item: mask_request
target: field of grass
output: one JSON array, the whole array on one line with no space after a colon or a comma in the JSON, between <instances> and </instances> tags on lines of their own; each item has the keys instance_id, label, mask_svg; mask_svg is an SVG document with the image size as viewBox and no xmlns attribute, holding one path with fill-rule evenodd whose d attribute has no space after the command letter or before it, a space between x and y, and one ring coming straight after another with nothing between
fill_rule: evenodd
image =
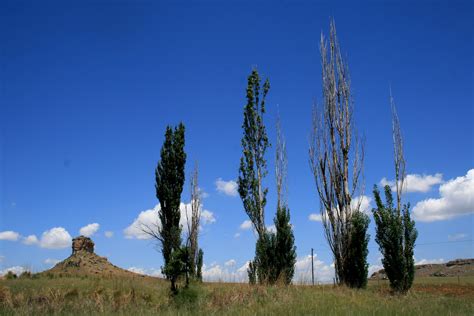
<instances>
[{"instance_id":1,"label":"field of grass","mask_svg":"<svg viewBox=\"0 0 474 316\"><path fill-rule=\"evenodd\" d=\"M168 284L162 280L151 278L117 278L111 279L92 277L64 277L54 278L0 280L0 315L75 314L73 315L110 314L135 315L162 314L245 315L279 314L284 315L315 314L362 315L474 315L474 277L461 278L458 285L458 278L430 278L418 279L412 290L405 296L397 296L391 295L386 281L371 281L366 290L353 290L343 287L334 287L330 285L310 287L301 285L285 287L276 287L250 286L246 284L214 283L205 283L201 285L193 285L187 290L183 290L177 297L171 298L168 291Z\"/></svg>"}]
</instances>

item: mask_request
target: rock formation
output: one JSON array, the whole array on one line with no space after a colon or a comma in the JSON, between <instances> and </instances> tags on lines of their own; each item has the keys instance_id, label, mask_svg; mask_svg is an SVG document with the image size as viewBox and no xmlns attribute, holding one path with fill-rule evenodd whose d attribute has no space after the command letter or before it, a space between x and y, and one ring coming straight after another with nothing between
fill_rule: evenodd
<instances>
[{"instance_id":1,"label":"rock formation","mask_svg":"<svg viewBox=\"0 0 474 316\"><path fill-rule=\"evenodd\" d=\"M77 237L72 240L72 252L73 256L76 252L82 251L85 251L90 253L94 253L94 242L90 239L92 238L87 237L80 235L82 236Z\"/></svg>"}]
</instances>

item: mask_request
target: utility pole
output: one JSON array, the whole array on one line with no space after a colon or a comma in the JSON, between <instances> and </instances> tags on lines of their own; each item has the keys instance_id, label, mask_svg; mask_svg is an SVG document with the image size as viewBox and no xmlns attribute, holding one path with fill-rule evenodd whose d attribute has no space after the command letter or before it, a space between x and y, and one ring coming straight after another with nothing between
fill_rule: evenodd
<instances>
[{"instance_id":1,"label":"utility pole","mask_svg":"<svg viewBox=\"0 0 474 316\"><path fill-rule=\"evenodd\" d=\"M313 248L311 248L311 260L312 276L312 284L314 287L314 265L313 260L314 262L313 257L314 259L313 252Z\"/></svg>"}]
</instances>

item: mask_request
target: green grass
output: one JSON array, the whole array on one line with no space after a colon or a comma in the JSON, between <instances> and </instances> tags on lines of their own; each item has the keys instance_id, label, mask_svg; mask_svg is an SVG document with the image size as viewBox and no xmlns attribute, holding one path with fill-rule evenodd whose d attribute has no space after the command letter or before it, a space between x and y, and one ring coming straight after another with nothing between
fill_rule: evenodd
<instances>
[{"instance_id":1,"label":"green grass","mask_svg":"<svg viewBox=\"0 0 474 316\"><path fill-rule=\"evenodd\" d=\"M214 315L266 315L270 314L293 315L298 314L375 315L474 315L474 277L460 279L459 285L457 278L426 278L416 280L414 287L406 296L391 295L386 281L371 281L366 290L355 290L330 285L313 287L307 286L274 287L252 286L245 284L212 283L192 286L187 290L183 290L177 297L171 298L168 291L168 284L161 280L150 278L122 278L108 279L93 277L86 278L74 277L0 280L0 315L70 314L79 315L104 314L139 315L164 314L182 315L191 314Z\"/></svg>"}]
</instances>

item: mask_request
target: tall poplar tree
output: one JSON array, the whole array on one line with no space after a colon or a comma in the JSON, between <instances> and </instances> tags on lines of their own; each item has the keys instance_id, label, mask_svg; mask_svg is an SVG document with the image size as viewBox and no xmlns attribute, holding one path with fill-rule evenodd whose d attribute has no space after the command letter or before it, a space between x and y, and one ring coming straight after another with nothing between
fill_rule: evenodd
<instances>
[{"instance_id":1,"label":"tall poplar tree","mask_svg":"<svg viewBox=\"0 0 474 316\"><path fill-rule=\"evenodd\" d=\"M259 263L262 263L261 267L263 268L268 260L258 256L268 252L266 248L267 242L271 238L267 238L267 233L265 225L264 211L268 189L263 187L263 179L267 174L265 154L266 150L270 146L262 116L265 112L265 99L270 88L270 84L268 78L263 85L263 91L261 91L261 79L256 69L253 69L248 79L248 83L246 93L247 103L244 109L243 136L241 142L243 152L240 160L240 164L238 181L238 189L245 211L249 217L258 235L255 263L257 275L267 275L268 271L259 270Z\"/></svg>"},{"instance_id":2,"label":"tall poplar tree","mask_svg":"<svg viewBox=\"0 0 474 316\"><path fill-rule=\"evenodd\" d=\"M277 210L274 222L276 230L275 251L275 280L286 284L290 284L294 274L294 266L296 262L296 250L294 236L292 227L290 223L290 211L287 202L287 160L286 143L281 128L280 116L278 114L276 127L277 131L275 170L277 193Z\"/></svg>"},{"instance_id":3,"label":"tall poplar tree","mask_svg":"<svg viewBox=\"0 0 474 316\"><path fill-rule=\"evenodd\" d=\"M415 227L415 222L411 219L410 212L410 205L401 203L406 178L405 167L405 161L403 151L403 142L400 125L394 102L391 95L390 100L392 112L392 130L394 149L395 183L396 199L396 204L394 205L391 187L387 185L384 187L386 204L383 203L378 189L375 184L373 192L377 208L373 209L374 218L376 225L376 241L383 256L382 262L391 287L395 292L402 293L406 293L411 287L414 279L415 271L414 259L413 257L416 238L418 233Z\"/></svg>"},{"instance_id":4,"label":"tall poplar tree","mask_svg":"<svg viewBox=\"0 0 474 316\"><path fill-rule=\"evenodd\" d=\"M161 158L155 170L155 180L156 196L160 203L159 217L160 223L157 233L152 235L161 242L164 264L163 272L170 281L172 293L177 291L176 283L179 276L182 271L183 261L183 256L181 246L180 208L181 196L185 179L185 172L186 154L184 150L185 140L185 126L181 123L173 129L169 125L166 129L165 140L161 149Z\"/></svg>"}]
</instances>

